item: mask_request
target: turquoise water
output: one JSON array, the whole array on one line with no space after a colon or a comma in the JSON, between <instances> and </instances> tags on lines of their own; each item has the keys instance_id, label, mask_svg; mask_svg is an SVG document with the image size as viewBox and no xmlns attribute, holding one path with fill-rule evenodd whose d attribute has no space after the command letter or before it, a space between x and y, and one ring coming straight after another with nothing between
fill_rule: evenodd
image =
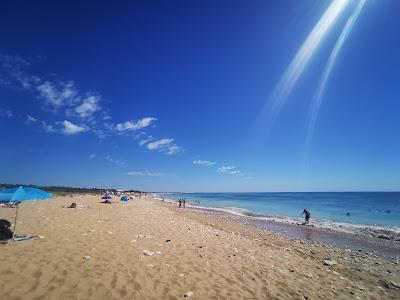
<instances>
[{"instance_id":1,"label":"turquoise water","mask_svg":"<svg viewBox=\"0 0 400 300\"><path fill-rule=\"evenodd\" d=\"M299 219L304 208L307 208L311 213L311 220L319 220L360 225L380 226L394 228L400 228L400 192L326 192L322 193L159 193L158 195L167 199L176 200L180 198L185 198L188 204L195 205L194 200L200 201L200 206L226 209L238 212L237 208L246 210L243 214L258 214L268 216L274 216L287 217L295 219Z\"/></svg>"}]
</instances>

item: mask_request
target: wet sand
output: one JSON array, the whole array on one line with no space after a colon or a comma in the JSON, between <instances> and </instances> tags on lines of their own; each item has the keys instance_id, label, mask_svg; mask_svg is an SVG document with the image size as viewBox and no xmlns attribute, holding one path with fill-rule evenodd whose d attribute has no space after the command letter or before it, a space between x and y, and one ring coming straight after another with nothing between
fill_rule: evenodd
<instances>
[{"instance_id":1,"label":"wet sand","mask_svg":"<svg viewBox=\"0 0 400 300\"><path fill-rule=\"evenodd\" d=\"M216 217L229 220L282 234L294 238L325 244L333 245L342 249L349 249L354 250L379 257L382 257L396 261L396 260L400 260L400 241L388 240L376 238L364 235L342 232L309 226L304 226L272 221L264 218L241 215L235 215L224 212L217 211L212 209L191 207L192 210L196 212L203 213Z\"/></svg>"},{"instance_id":2,"label":"wet sand","mask_svg":"<svg viewBox=\"0 0 400 300\"><path fill-rule=\"evenodd\" d=\"M74 195L74 197L61 197L53 200L25 203L20 207L17 234L44 235L44 239L0 245L0 299L184 299L184 294L195 299L400 299L400 264L395 261L371 256L367 254L292 238L229 220L174 207L170 204L148 199L135 199L128 203L100 204L99 197ZM0 208L0 217L13 221L14 209ZM62 208L72 202L93 208L73 209Z\"/></svg>"}]
</instances>

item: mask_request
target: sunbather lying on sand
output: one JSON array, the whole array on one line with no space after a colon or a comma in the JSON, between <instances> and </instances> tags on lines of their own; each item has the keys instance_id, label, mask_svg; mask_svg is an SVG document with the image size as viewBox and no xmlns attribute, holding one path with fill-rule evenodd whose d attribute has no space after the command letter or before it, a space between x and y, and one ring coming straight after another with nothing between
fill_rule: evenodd
<instances>
[{"instance_id":1,"label":"sunbather lying on sand","mask_svg":"<svg viewBox=\"0 0 400 300\"><path fill-rule=\"evenodd\" d=\"M16 208L18 205L18 203L10 202L12 203L0 203L0 207L9 208Z\"/></svg>"}]
</instances>

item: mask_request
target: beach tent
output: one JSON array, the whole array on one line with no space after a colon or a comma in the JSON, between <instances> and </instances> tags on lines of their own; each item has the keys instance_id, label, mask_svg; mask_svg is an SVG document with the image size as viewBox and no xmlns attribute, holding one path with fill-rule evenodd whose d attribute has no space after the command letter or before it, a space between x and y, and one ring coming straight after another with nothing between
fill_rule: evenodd
<instances>
[{"instance_id":1,"label":"beach tent","mask_svg":"<svg viewBox=\"0 0 400 300\"><path fill-rule=\"evenodd\" d=\"M129 202L129 197L125 195L123 195L120 200L123 201L127 202L128 200Z\"/></svg>"},{"instance_id":2,"label":"beach tent","mask_svg":"<svg viewBox=\"0 0 400 300\"><path fill-rule=\"evenodd\" d=\"M19 186L21 187L15 188L5 189L0 191L0 202L7 203L17 203L15 218L14 222L13 239L14 240L17 221L19 205L22 202L29 201L44 200L53 198L54 196L42 190L34 188L29 187L25 187Z\"/></svg>"},{"instance_id":3,"label":"beach tent","mask_svg":"<svg viewBox=\"0 0 400 300\"><path fill-rule=\"evenodd\" d=\"M112 199L112 196L107 194L107 195L104 196L100 199Z\"/></svg>"}]
</instances>

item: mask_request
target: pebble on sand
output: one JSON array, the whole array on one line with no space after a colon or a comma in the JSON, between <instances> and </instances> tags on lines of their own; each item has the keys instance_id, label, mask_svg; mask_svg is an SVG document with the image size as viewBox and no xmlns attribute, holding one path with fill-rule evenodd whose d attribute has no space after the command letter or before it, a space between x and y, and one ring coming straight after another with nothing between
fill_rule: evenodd
<instances>
[{"instance_id":1,"label":"pebble on sand","mask_svg":"<svg viewBox=\"0 0 400 300\"><path fill-rule=\"evenodd\" d=\"M189 291L185 293L184 296L185 297L192 297L194 293L191 291Z\"/></svg>"},{"instance_id":2,"label":"pebble on sand","mask_svg":"<svg viewBox=\"0 0 400 300\"><path fill-rule=\"evenodd\" d=\"M143 252L142 253L146 256L150 256L154 255L154 253L148 250L143 250Z\"/></svg>"},{"instance_id":3,"label":"pebble on sand","mask_svg":"<svg viewBox=\"0 0 400 300\"><path fill-rule=\"evenodd\" d=\"M91 259L91 256L87 256L89 255L85 256L84 255L83 259L87 260Z\"/></svg>"},{"instance_id":4,"label":"pebble on sand","mask_svg":"<svg viewBox=\"0 0 400 300\"><path fill-rule=\"evenodd\" d=\"M392 286L398 289L400 289L400 284L392 281L389 282L393 285Z\"/></svg>"},{"instance_id":5,"label":"pebble on sand","mask_svg":"<svg viewBox=\"0 0 400 300\"><path fill-rule=\"evenodd\" d=\"M324 260L324 263L323 264L327 266L332 266L337 264L336 261L332 260L331 260L327 259L329 260Z\"/></svg>"}]
</instances>

